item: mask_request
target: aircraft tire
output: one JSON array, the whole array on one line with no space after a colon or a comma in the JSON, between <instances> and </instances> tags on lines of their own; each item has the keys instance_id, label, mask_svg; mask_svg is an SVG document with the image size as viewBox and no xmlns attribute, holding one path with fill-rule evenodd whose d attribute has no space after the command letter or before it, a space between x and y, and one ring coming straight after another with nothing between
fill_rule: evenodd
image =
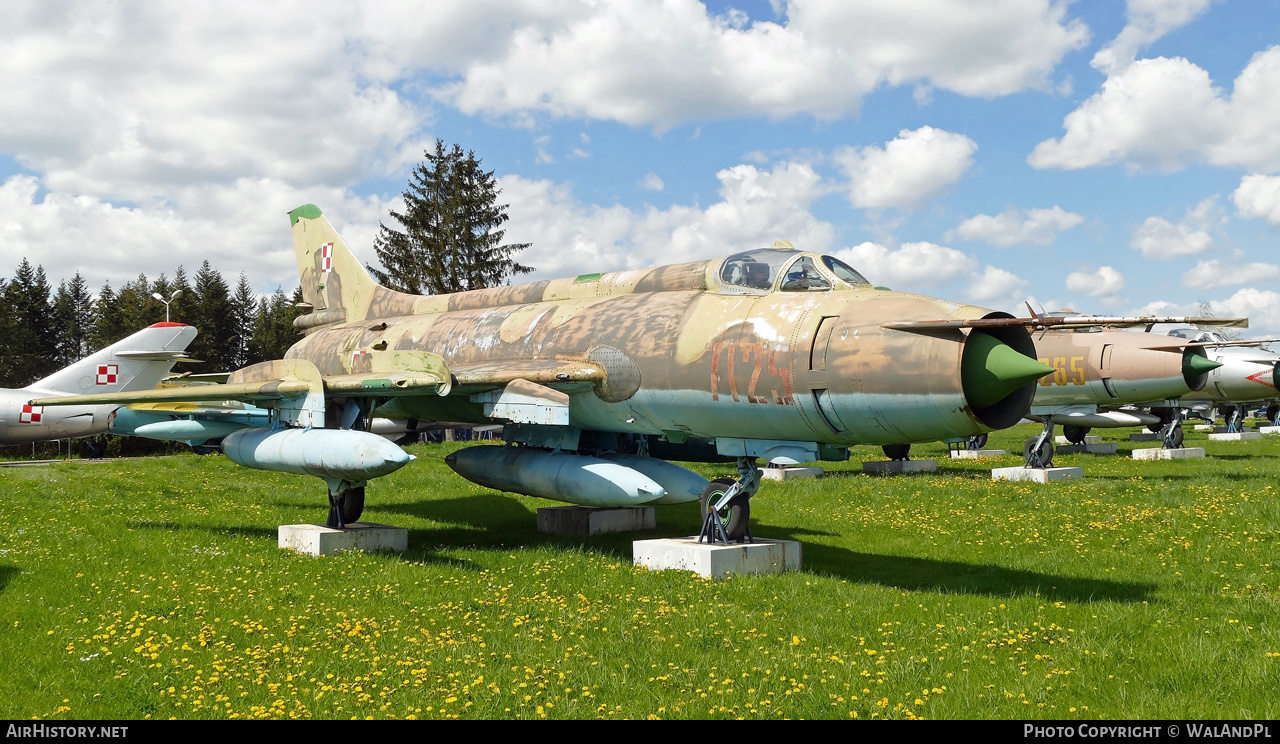
<instances>
[{"instance_id":1,"label":"aircraft tire","mask_svg":"<svg viewBox=\"0 0 1280 744\"><path fill-rule=\"evenodd\" d=\"M895 461L902 460L907 460L911 446L910 444L888 444L882 446L882 450L886 456Z\"/></svg>"},{"instance_id":2,"label":"aircraft tire","mask_svg":"<svg viewBox=\"0 0 1280 744\"><path fill-rule=\"evenodd\" d=\"M1071 444L1080 444L1084 443L1086 435L1090 431L1090 427L1086 427L1071 425L1063 425L1063 435Z\"/></svg>"},{"instance_id":3,"label":"aircraft tire","mask_svg":"<svg viewBox=\"0 0 1280 744\"><path fill-rule=\"evenodd\" d=\"M1054 449L1052 440L1046 439L1041 446L1037 458L1040 467L1048 467L1051 465ZM1032 451L1038 437L1031 437L1025 441L1023 451L1024 456L1030 462Z\"/></svg>"},{"instance_id":4,"label":"aircraft tire","mask_svg":"<svg viewBox=\"0 0 1280 744\"><path fill-rule=\"evenodd\" d=\"M744 494L740 494L729 501L719 515L724 522L727 536L730 540L737 540L745 534L749 519L749 498ZM701 510L704 520L713 503L723 495L730 485L736 482L733 478L719 478L710 482L704 490L701 499Z\"/></svg>"},{"instance_id":5,"label":"aircraft tire","mask_svg":"<svg viewBox=\"0 0 1280 744\"><path fill-rule=\"evenodd\" d=\"M358 521L363 511L365 500L365 487L360 487L347 490L344 495L343 514L343 520L344 524L350 524Z\"/></svg>"},{"instance_id":6,"label":"aircraft tire","mask_svg":"<svg viewBox=\"0 0 1280 744\"><path fill-rule=\"evenodd\" d=\"M1170 449L1176 449L1181 448L1184 440L1184 433L1182 427L1179 426L1174 428L1170 435L1169 439Z\"/></svg>"},{"instance_id":7,"label":"aircraft tire","mask_svg":"<svg viewBox=\"0 0 1280 744\"><path fill-rule=\"evenodd\" d=\"M1265 413L1266 417L1269 422L1276 422L1280 417L1280 405L1273 404L1267 407Z\"/></svg>"},{"instance_id":8,"label":"aircraft tire","mask_svg":"<svg viewBox=\"0 0 1280 744\"><path fill-rule=\"evenodd\" d=\"M985 447L988 441L989 437L987 433L983 433L971 438L971 441L976 445L974 449L980 450Z\"/></svg>"}]
</instances>

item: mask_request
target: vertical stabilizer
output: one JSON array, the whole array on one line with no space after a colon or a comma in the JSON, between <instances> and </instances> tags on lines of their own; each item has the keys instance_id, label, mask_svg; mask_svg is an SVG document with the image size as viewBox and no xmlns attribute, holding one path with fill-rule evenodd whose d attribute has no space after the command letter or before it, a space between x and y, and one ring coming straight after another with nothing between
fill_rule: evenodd
<instances>
[{"instance_id":1,"label":"vertical stabilizer","mask_svg":"<svg viewBox=\"0 0 1280 744\"><path fill-rule=\"evenodd\" d=\"M164 322L145 328L33 384L26 389L34 392L67 395L124 392L154 388L170 372L175 361L185 357L184 351L197 334L195 326Z\"/></svg>"},{"instance_id":2,"label":"vertical stabilizer","mask_svg":"<svg viewBox=\"0 0 1280 744\"><path fill-rule=\"evenodd\" d=\"M312 305L315 310L307 318L307 326L336 322L361 320L367 317L369 305L378 286L338 233L315 205L307 204L289 212L292 234L304 301Z\"/></svg>"}]
</instances>

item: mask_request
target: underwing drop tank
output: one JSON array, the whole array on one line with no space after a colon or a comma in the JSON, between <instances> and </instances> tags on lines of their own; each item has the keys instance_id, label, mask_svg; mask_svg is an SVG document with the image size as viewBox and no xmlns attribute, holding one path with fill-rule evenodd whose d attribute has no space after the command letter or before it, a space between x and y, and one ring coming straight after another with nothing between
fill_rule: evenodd
<instances>
[{"instance_id":1,"label":"underwing drop tank","mask_svg":"<svg viewBox=\"0 0 1280 744\"><path fill-rule=\"evenodd\" d=\"M241 466L257 469L314 476L326 479L357 483L392 473L415 458L379 435L354 430L252 428L231 432L222 442L223 453L232 461Z\"/></svg>"},{"instance_id":2,"label":"underwing drop tank","mask_svg":"<svg viewBox=\"0 0 1280 744\"><path fill-rule=\"evenodd\" d=\"M667 461L651 457L622 454L608 454L601 457L622 466L633 469L655 481L665 490L666 494L654 500L650 504L675 504L699 501L709 481L696 473Z\"/></svg>"},{"instance_id":3,"label":"underwing drop tank","mask_svg":"<svg viewBox=\"0 0 1280 744\"><path fill-rule=\"evenodd\" d=\"M604 507L631 506L658 502L669 493L658 481L623 462L612 461L601 458L528 447L494 446L475 446L456 451L445 458L446 464L467 480L492 489L588 506ZM683 493L677 496L683 502Z\"/></svg>"}]
</instances>

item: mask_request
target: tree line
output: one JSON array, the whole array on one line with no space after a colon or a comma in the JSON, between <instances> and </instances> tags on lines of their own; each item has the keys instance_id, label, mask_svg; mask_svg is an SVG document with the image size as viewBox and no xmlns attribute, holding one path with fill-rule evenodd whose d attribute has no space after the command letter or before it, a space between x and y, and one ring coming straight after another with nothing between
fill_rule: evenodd
<instances>
[{"instance_id":1,"label":"tree line","mask_svg":"<svg viewBox=\"0 0 1280 744\"><path fill-rule=\"evenodd\" d=\"M24 257L11 279L0 278L0 387L19 388L30 384L152 324L166 320L166 307L154 294L170 300L169 319L197 327L199 334L186 351L203 364L179 365L178 370L197 373L230 371L261 361L280 358L299 337L291 322L301 311L294 306L302 300L299 286L289 295L279 288L269 296L256 296L245 273L240 274L234 288L206 260L191 279L180 265L171 278L163 274L153 280L143 274L114 288L108 280L95 295L79 272L52 287L43 266L34 266Z\"/></svg>"}]
</instances>

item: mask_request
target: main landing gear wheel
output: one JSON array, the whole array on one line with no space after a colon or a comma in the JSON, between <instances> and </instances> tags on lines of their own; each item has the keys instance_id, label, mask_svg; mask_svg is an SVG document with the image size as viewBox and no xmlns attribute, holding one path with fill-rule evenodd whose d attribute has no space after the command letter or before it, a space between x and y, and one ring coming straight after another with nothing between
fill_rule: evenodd
<instances>
[{"instance_id":1,"label":"main landing gear wheel","mask_svg":"<svg viewBox=\"0 0 1280 744\"><path fill-rule=\"evenodd\" d=\"M987 433L983 433L969 438L966 443L966 448L970 450L982 450L986 445L989 438Z\"/></svg>"},{"instance_id":2,"label":"main landing gear wheel","mask_svg":"<svg viewBox=\"0 0 1280 744\"><path fill-rule=\"evenodd\" d=\"M363 511L365 500L365 486L346 490L342 511L343 517L343 522L348 525L358 521Z\"/></svg>"},{"instance_id":3,"label":"main landing gear wheel","mask_svg":"<svg viewBox=\"0 0 1280 744\"><path fill-rule=\"evenodd\" d=\"M1184 433L1181 425L1179 425L1172 428L1172 429L1162 442L1165 449L1176 449L1181 448L1184 438Z\"/></svg>"},{"instance_id":4,"label":"main landing gear wheel","mask_svg":"<svg viewBox=\"0 0 1280 744\"><path fill-rule=\"evenodd\" d=\"M1071 444L1081 444L1085 442L1085 438L1091 428L1072 425L1063 425L1063 435Z\"/></svg>"},{"instance_id":5,"label":"main landing gear wheel","mask_svg":"<svg viewBox=\"0 0 1280 744\"><path fill-rule=\"evenodd\" d=\"M1051 466L1054 449L1052 441L1037 436L1027 439L1024 444L1023 453L1027 463L1026 467L1037 468L1047 468Z\"/></svg>"},{"instance_id":6,"label":"main landing gear wheel","mask_svg":"<svg viewBox=\"0 0 1280 744\"><path fill-rule=\"evenodd\" d=\"M749 498L746 493L740 493L731 498L727 504L714 514L724 526L725 536L731 540L738 540L746 534L749 518ZM701 496L701 513L705 524L714 506L723 496L728 489L738 481L732 478L719 478L710 482Z\"/></svg>"},{"instance_id":7,"label":"main landing gear wheel","mask_svg":"<svg viewBox=\"0 0 1280 744\"><path fill-rule=\"evenodd\" d=\"M909 459L909 455L911 444L889 444L882 446L882 450L886 456L895 461L905 461Z\"/></svg>"}]
</instances>

